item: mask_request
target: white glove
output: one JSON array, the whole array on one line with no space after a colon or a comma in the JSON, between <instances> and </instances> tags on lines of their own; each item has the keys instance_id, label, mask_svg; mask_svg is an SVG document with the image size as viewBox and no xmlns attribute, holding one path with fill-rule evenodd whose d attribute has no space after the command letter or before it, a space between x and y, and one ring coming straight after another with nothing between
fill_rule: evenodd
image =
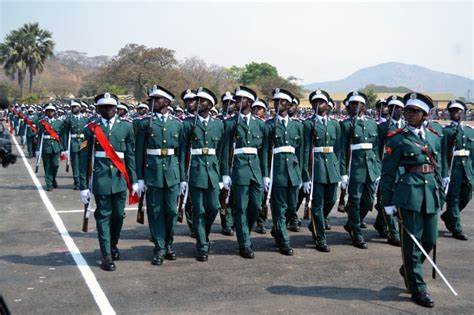
<instances>
[{"instance_id":1,"label":"white glove","mask_svg":"<svg viewBox=\"0 0 474 315\"><path fill-rule=\"evenodd\" d=\"M40 151L36 151L35 153L35 157L38 158L40 154Z\"/></svg>"},{"instance_id":2,"label":"white glove","mask_svg":"<svg viewBox=\"0 0 474 315\"><path fill-rule=\"evenodd\" d=\"M298 186L298 190L300 190L303 185L303 182L300 182Z\"/></svg>"},{"instance_id":3,"label":"white glove","mask_svg":"<svg viewBox=\"0 0 474 315\"><path fill-rule=\"evenodd\" d=\"M271 179L268 177L263 177L263 181L264 189L266 192L269 192L271 183Z\"/></svg>"},{"instance_id":4,"label":"white glove","mask_svg":"<svg viewBox=\"0 0 474 315\"><path fill-rule=\"evenodd\" d=\"M348 183L349 178L348 175L343 175L341 178L341 188L343 189L347 189Z\"/></svg>"},{"instance_id":5,"label":"white glove","mask_svg":"<svg viewBox=\"0 0 474 315\"><path fill-rule=\"evenodd\" d=\"M144 180L138 180L138 195L141 196L146 190L146 186Z\"/></svg>"},{"instance_id":6,"label":"white glove","mask_svg":"<svg viewBox=\"0 0 474 315\"><path fill-rule=\"evenodd\" d=\"M230 190L230 188L232 184L232 182L230 176L226 175L225 174L222 178L222 182L224 186L224 187L226 190Z\"/></svg>"},{"instance_id":7,"label":"white glove","mask_svg":"<svg viewBox=\"0 0 474 315\"><path fill-rule=\"evenodd\" d=\"M220 182L219 183L219 190L222 190L224 187L224 183Z\"/></svg>"},{"instance_id":8,"label":"white glove","mask_svg":"<svg viewBox=\"0 0 474 315\"><path fill-rule=\"evenodd\" d=\"M305 194L309 194L311 192L312 182L310 181L303 183L303 190Z\"/></svg>"},{"instance_id":9,"label":"white glove","mask_svg":"<svg viewBox=\"0 0 474 315\"><path fill-rule=\"evenodd\" d=\"M380 176L376 178L375 183L377 185L381 178Z\"/></svg>"},{"instance_id":10,"label":"white glove","mask_svg":"<svg viewBox=\"0 0 474 315\"><path fill-rule=\"evenodd\" d=\"M185 194L187 187L187 182L181 182L180 185L180 195L185 195Z\"/></svg>"},{"instance_id":11,"label":"white glove","mask_svg":"<svg viewBox=\"0 0 474 315\"><path fill-rule=\"evenodd\" d=\"M442 181L443 187L443 189L446 189L446 186L447 188L450 182L450 177L445 177L445 179L444 177Z\"/></svg>"},{"instance_id":12,"label":"white glove","mask_svg":"<svg viewBox=\"0 0 474 315\"><path fill-rule=\"evenodd\" d=\"M139 186L138 183L134 183L133 185L132 183L132 195L135 195L136 194L140 196L138 193Z\"/></svg>"},{"instance_id":13,"label":"white glove","mask_svg":"<svg viewBox=\"0 0 474 315\"><path fill-rule=\"evenodd\" d=\"M394 215L397 211L395 206L386 206L385 205L384 210L387 215Z\"/></svg>"},{"instance_id":14,"label":"white glove","mask_svg":"<svg viewBox=\"0 0 474 315\"><path fill-rule=\"evenodd\" d=\"M83 204L88 204L90 201L90 190L88 189L84 190L81 190L80 193L80 197Z\"/></svg>"}]
</instances>

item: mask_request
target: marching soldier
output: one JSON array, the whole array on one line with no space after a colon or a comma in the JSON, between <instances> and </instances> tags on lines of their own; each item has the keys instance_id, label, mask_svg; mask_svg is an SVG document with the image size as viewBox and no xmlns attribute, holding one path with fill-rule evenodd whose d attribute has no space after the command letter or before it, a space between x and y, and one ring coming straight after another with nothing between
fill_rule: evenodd
<instances>
[{"instance_id":1,"label":"marching soldier","mask_svg":"<svg viewBox=\"0 0 474 315\"><path fill-rule=\"evenodd\" d=\"M312 117L304 122L304 166L303 171L304 191L307 195L312 193L312 205L311 209L312 213L310 227L315 245L317 250L323 252L330 252L330 247L327 245L325 233L325 210L333 207L336 201L337 189L338 183L340 179L339 160L340 150L340 138L341 134L339 122L329 118L328 114L330 110L329 103L331 99L327 91L317 90L310 93L309 100L315 113Z\"/></svg>"},{"instance_id":2,"label":"marching soldier","mask_svg":"<svg viewBox=\"0 0 474 315\"><path fill-rule=\"evenodd\" d=\"M119 103L117 107L117 112L118 116L122 119L129 119L128 115L129 109L127 105L128 104L123 103Z\"/></svg>"},{"instance_id":3,"label":"marching soldier","mask_svg":"<svg viewBox=\"0 0 474 315\"><path fill-rule=\"evenodd\" d=\"M79 148L84 139L84 134L83 132L84 128L87 124L87 120L80 112L81 106L78 101L71 101L71 113L67 117L64 122L63 127L63 135L64 143L67 147L66 148L67 154L69 154L70 162L72 167L74 190L79 190Z\"/></svg>"},{"instance_id":4,"label":"marching soldier","mask_svg":"<svg viewBox=\"0 0 474 315\"><path fill-rule=\"evenodd\" d=\"M251 259L255 257L250 236L250 232L261 210L263 195L263 177L268 177L268 158L267 129L264 122L255 117L251 113L251 105L256 99L256 93L247 87L241 86L234 91L236 105L240 112L226 121L224 147L222 158L222 164L223 184L227 187L231 187L232 201L232 207L240 252L241 257ZM233 150L233 157L230 162L231 147Z\"/></svg>"},{"instance_id":5,"label":"marching soldier","mask_svg":"<svg viewBox=\"0 0 474 315\"><path fill-rule=\"evenodd\" d=\"M80 146L80 192L81 200L85 205L90 202L91 194L94 194L96 209L94 213L102 258L101 269L108 271L114 271L116 267L114 261L120 260L120 254L117 246L123 224L125 203L128 189L130 193L129 204L137 203L138 185L136 180L135 163L135 140L132 123L121 120L116 114L116 107L118 103L118 98L115 94L105 93L95 97L94 101L97 105L101 118L93 120L84 129L85 140ZM87 174L93 158L94 167L92 171L92 183L90 183ZM88 183L93 190L88 190Z\"/></svg>"},{"instance_id":6,"label":"marching soldier","mask_svg":"<svg viewBox=\"0 0 474 315\"><path fill-rule=\"evenodd\" d=\"M452 123L443 129L442 147L443 157L443 187L445 191L447 190L446 200L447 210L440 216L447 228L455 239L462 240L468 240L468 236L463 232L461 222L461 212L472 198L472 190L473 170L472 170L474 150L474 130L469 126L462 123L462 118L466 110L466 104L459 100L452 100L447 106Z\"/></svg>"},{"instance_id":7,"label":"marching soldier","mask_svg":"<svg viewBox=\"0 0 474 315\"><path fill-rule=\"evenodd\" d=\"M210 110L217 103L217 99L213 92L208 89L200 87L196 94L198 105L198 111L194 120L188 119L183 123L183 128L180 152L181 178L186 178L188 182L182 181L180 185L181 194L185 195L186 188L189 192L193 206L193 227L196 238L197 254L196 259L203 262L207 261L210 246L209 237L212 225L219 211L219 192L222 185L220 182L220 172L221 148L224 131L223 123L219 120L210 117ZM190 168L188 173L185 167L186 154L189 149L191 153Z\"/></svg>"},{"instance_id":8,"label":"marching soldier","mask_svg":"<svg viewBox=\"0 0 474 315\"><path fill-rule=\"evenodd\" d=\"M26 126L26 141L28 153L28 157L30 158L34 157L34 154L36 150L36 142L35 144L36 138L38 125L38 121L37 117L34 113L34 109L35 108L31 107L28 110L28 114L25 119Z\"/></svg>"},{"instance_id":9,"label":"marching soldier","mask_svg":"<svg viewBox=\"0 0 474 315\"><path fill-rule=\"evenodd\" d=\"M143 119L137 124L136 147L136 159L139 194L146 192L146 207L151 237L155 245L151 264L156 265L162 265L164 260L177 260L176 252L172 249L174 231L177 220L177 203L179 192L179 183L181 182L178 159L179 142L181 134L182 125L178 120L168 113L167 107L174 99L174 95L163 87L154 85L149 94L153 115L148 119Z\"/></svg>"},{"instance_id":10,"label":"marching soldier","mask_svg":"<svg viewBox=\"0 0 474 315\"><path fill-rule=\"evenodd\" d=\"M58 186L56 178L59 166L60 155L65 156L64 147L59 135L62 133L63 122L55 118L56 107L49 103L45 108L45 117L40 122L38 128L38 143L43 143L40 147L41 151L36 152L37 158L40 154L43 162L46 186L46 191L51 191Z\"/></svg>"},{"instance_id":11,"label":"marching soldier","mask_svg":"<svg viewBox=\"0 0 474 315\"><path fill-rule=\"evenodd\" d=\"M383 99L381 99L377 101L375 105L377 113L377 121L379 124L384 122L388 120L390 116L387 100Z\"/></svg>"},{"instance_id":12,"label":"marching soldier","mask_svg":"<svg viewBox=\"0 0 474 315\"><path fill-rule=\"evenodd\" d=\"M348 194L348 203L346 207L348 214L348 221L344 226L345 230L350 234L353 246L363 249L368 248L361 231L361 224L362 220L366 215L373 204L375 188L375 183L380 174L377 129L377 125L375 121L371 120L364 116L367 99L366 95L360 92L355 91L348 94L348 105L351 117L341 122L341 161L340 159L341 185L342 188L347 188Z\"/></svg>"},{"instance_id":13,"label":"marching soldier","mask_svg":"<svg viewBox=\"0 0 474 315\"><path fill-rule=\"evenodd\" d=\"M434 307L434 300L427 291L426 285L423 279L423 264L425 257L409 235L405 235L405 229L417 239L428 254L435 244L438 234L438 214L441 204L439 192L442 188L441 177L441 148L440 137L431 129L424 128L423 122L433 106L431 99L424 95L417 93L409 93L403 97L405 106L404 113L407 125L388 134L389 139L386 147L383 161L381 182L384 208L387 215L392 215L398 212L403 229L401 236L403 265L400 269L400 273L404 277L407 288L412 294L412 299L418 304L425 307ZM397 184L396 179L399 172L399 167L404 167L404 172Z\"/></svg>"},{"instance_id":14,"label":"marching soldier","mask_svg":"<svg viewBox=\"0 0 474 315\"><path fill-rule=\"evenodd\" d=\"M267 193L271 193L273 226L271 235L275 238L276 244L281 254L291 256L295 253L290 245L290 241L286 227L287 218L286 213L296 214L297 199L298 193L302 183L301 174L301 170L303 163L303 133L302 124L289 118L288 112L292 104L294 97L290 91L276 88L273 92L273 97L274 107L277 112L276 116L266 122L268 130L269 140L272 144L272 163L270 177L264 177L264 187Z\"/></svg>"},{"instance_id":15,"label":"marching soldier","mask_svg":"<svg viewBox=\"0 0 474 315\"><path fill-rule=\"evenodd\" d=\"M379 123L378 128L379 154L380 161L382 160L384 155L384 150L387 138L387 134L397 129L404 127L404 124L402 120L402 114L404 106L403 98L399 96L394 95L388 98L387 106L389 115L386 121ZM400 246L400 241L398 227L392 216L387 216L383 210L380 185L378 185L377 196L377 203L375 207L378 211L374 227L378 232L380 236L388 239L388 243L394 246ZM396 179L397 183L401 174L401 172Z\"/></svg>"}]
</instances>

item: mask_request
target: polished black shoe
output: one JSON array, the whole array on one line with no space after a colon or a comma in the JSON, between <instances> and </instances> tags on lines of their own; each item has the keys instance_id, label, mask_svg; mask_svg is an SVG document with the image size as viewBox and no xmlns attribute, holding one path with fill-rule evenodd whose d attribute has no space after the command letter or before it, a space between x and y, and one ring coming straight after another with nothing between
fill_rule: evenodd
<instances>
[{"instance_id":1,"label":"polished black shoe","mask_svg":"<svg viewBox=\"0 0 474 315\"><path fill-rule=\"evenodd\" d=\"M202 262L207 262L208 260L208 253L204 251L199 251L197 255L196 256L196 260Z\"/></svg>"},{"instance_id":2,"label":"polished black shoe","mask_svg":"<svg viewBox=\"0 0 474 315\"><path fill-rule=\"evenodd\" d=\"M453 238L460 240L466 241L468 240L468 236L463 232L453 232Z\"/></svg>"},{"instance_id":3,"label":"polished black shoe","mask_svg":"<svg viewBox=\"0 0 474 315\"><path fill-rule=\"evenodd\" d=\"M232 236L234 235L234 231L229 227L224 227L226 228L222 228L221 234L227 236Z\"/></svg>"},{"instance_id":4,"label":"polished black shoe","mask_svg":"<svg viewBox=\"0 0 474 315\"><path fill-rule=\"evenodd\" d=\"M314 244L316 245L316 250L317 250L321 252L325 252L329 253L330 251L330 247L325 243L318 243Z\"/></svg>"},{"instance_id":5,"label":"polished black shoe","mask_svg":"<svg viewBox=\"0 0 474 315\"><path fill-rule=\"evenodd\" d=\"M112 247L111 250L111 256L114 261L116 261L120 260L120 253L117 247Z\"/></svg>"},{"instance_id":6,"label":"polished black shoe","mask_svg":"<svg viewBox=\"0 0 474 315\"><path fill-rule=\"evenodd\" d=\"M433 299L428 292L417 292L412 294L412 298L414 301L416 303L421 306L429 308L433 308L434 306L434 301Z\"/></svg>"},{"instance_id":7,"label":"polished black shoe","mask_svg":"<svg viewBox=\"0 0 474 315\"><path fill-rule=\"evenodd\" d=\"M54 179L52 184L53 188L57 188L58 186L56 179Z\"/></svg>"},{"instance_id":8,"label":"polished black shoe","mask_svg":"<svg viewBox=\"0 0 474 315\"><path fill-rule=\"evenodd\" d=\"M240 256L247 259L251 259L255 258L255 255L252 249L248 248L242 248L244 249L240 249Z\"/></svg>"},{"instance_id":9,"label":"polished black shoe","mask_svg":"<svg viewBox=\"0 0 474 315\"><path fill-rule=\"evenodd\" d=\"M329 220L325 220L325 224L324 222L325 226L325 230L331 230L331 226L328 221Z\"/></svg>"},{"instance_id":10,"label":"polished black shoe","mask_svg":"<svg viewBox=\"0 0 474 315\"><path fill-rule=\"evenodd\" d=\"M261 234L266 234L266 230L264 225L260 224L257 224L257 226L255 230L256 233Z\"/></svg>"},{"instance_id":11,"label":"polished black shoe","mask_svg":"<svg viewBox=\"0 0 474 315\"><path fill-rule=\"evenodd\" d=\"M79 186L78 185L74 185L73 191L74 190L79 190Z\"/></svg>"},{"instance_id":12,"label":"polished black shoe","mask_svg":"<svg viewBox=\"0 0 474 315\"><path fill-rule=\"evenodd\" d=\"M294 251L291 247L291 246L287 244L288 245L284 245L280 247L279 248L279 252L284 255L288 256L292 256L294 255Z\"/></svg>"},{"instance_id":13,"label":"polished black shoe","mask_svg":"<svg viewBox=\"0 0 474 315\"><path fill-rule=\"evenodd\" d=\"M367 249L368 247L367 243L363 240L359 239L358 241L358 239L354 239L352 242L353 246L357 248L363 249Z\"/></svg>"},{"instance_id":14,"label":"polished black shoe","mask_svg":"<svg viewBox=\"0 0 474 315\"><path fill-rule=\"evenodd\" d=\"M177 259L177 255L175 251L171 249L170 251L169 249L165 255L165 259L174 261L175 260Z\"/></svg>"},{"instance_id":15,"label":"polished black shoe","mask_svg":"<svg viewBox=\"0 0 474 315\"><path fill-rule=\"evenodd\" d=\"M288 225L288 230L294 232L299 232L300 230L300 225L299 227L298 222L293 222Z\"/></svg>"},{"instance_id":16,"label":"polished black shoe","mask_svg":"<svg viewBox=\"0 0 474 315\"><path fill-rule=\"evenodd\" d=\"M152 257L151 264L154 265L162 265L164 261L163 256L162 256L158 254L154 254L153 259Z\"/></svg>"},{"instance_id":17,"label":"polished black shoe","mask_svg":"<svg viewBox=\"0 0 474 315\"><path fill-rule=\"evenodd\" d=\"M400 275L401 275L404 280L405 287L406 287L409 292L411 290L409 289L407 281L405 277L405 270L403 265L402 265L399 270Z\"/></svg>"},{"instance_id":18,"label":"polished black shoe","mask_svg":"<svg viewBox=\"0 0 474 315\"><path fill-rule=\"evenodd\" d=\"M49 192L53 191L53 188L49 186L47 186L45 190Z\"/></svg>"},{"instance_id":19,"label":"polished black shoe","mask_svg":"<svg viewBox=\"0 0 474 315\"><path fill-rule=\"evenodd\" d=\"M401 242L399 238L388 238L387 242L391 245L393 246L400 247L401 247Z\"/></svg>"},{"instance_id":20,"label":"polished black shoe","mask_svg":"<svg viewBox=\"0 0 474 315\"><path fill-rule=\"evenodd\" d=\"M367 227L367 226L366 222L362 221L361 221L360 225L361 229L366 229Z\"/></svg>"},{"instance_id":21,"label":"polished black shoe","mask_svg":"<svg viewBox=\"0 0 474 315\"><path fill-rule=\"evenodd\" d=\"M101 266L102 269L106 271L113 271L117 268L116 267L113 260L111 256L105 256L102 261Z\"/></svg>"}]
</instances>

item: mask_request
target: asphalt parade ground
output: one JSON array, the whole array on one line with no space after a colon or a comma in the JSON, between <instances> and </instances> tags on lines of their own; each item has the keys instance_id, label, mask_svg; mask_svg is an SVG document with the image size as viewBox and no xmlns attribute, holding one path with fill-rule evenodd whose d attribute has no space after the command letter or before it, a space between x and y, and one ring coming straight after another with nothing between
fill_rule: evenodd
<instances>
[{"instance_id":1,"label":"asphalt parade ground","mask_svg":"<svg viewBox=\"0 0 474 315\"><path fill-rule=\"evenodd\" d=\"M398 272L401 262L401 249L390 245L372 228L376 213L372 210L367 217L368 228L363 231L369 246L368 251L351 247L349 235L344 231L345 216L334 209L330 216L332 229L326 233L332 253L323 253L316 251L307 228L308 222L304 219L300 233L289 232L296 255L289 257L279 254L271 236L252 233L256 258L248 261L239 256L236 237L222 236L219 218L215 222L211 236L211 249L208 263L195 261L195 240L189 237L188 226L178 222L174 247L178 255L177 261L167 261L161 266L150 265L153 247L149 239L148 226L136 223L136 206L128 206L119 246L121 257L115 272L102 271L99 266L100 256L93 215L90 220L88 233L81 232L83 206L79 198L79 191L73 191L71 173L65 173L65 162L61 162L58 178L59 187L52 192L45 192L42 164L38 173L34 174L35 159L25 159L20 146L15 145L14 150L19 156L17 164L0 170L0 289L12 314L158 314L281 313L343 314L408 313L471 314L474 309L474 214L472 201L462 213L463 230L471 237L467 242L453 239L441 222L437 251L438 265L459 295L455 297L439 277L435 280L431 278L431 267L426 260L424 269L429 291L435 300L435 309L425 309L413 303ZM267 227L272 227L269 219Z\"/></svg>"}]
</instances>

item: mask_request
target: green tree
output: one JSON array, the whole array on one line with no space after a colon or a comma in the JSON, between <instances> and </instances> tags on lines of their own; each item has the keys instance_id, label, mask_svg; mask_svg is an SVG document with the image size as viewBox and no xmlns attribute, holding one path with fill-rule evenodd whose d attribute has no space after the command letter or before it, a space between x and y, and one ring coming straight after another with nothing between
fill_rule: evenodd
<instances>
[{"instance_id":1,"label":"green tree","mask_svg":"<svg viewBox=\"0 0 474 315\"><path fill-rule=\"evenodd\" d=\"M12 30L6 37L4 42L0 44L0 61L3 65L3 68L6 74L13 80L17 79L20 91L20 97L24 96L23 95L24 80L26 75L28 66L26 60L26 42L24 34L18 30Z\"/></svg>"},{"instance_id":2,"label":"green tree","mask_svg":"<svg viewBox=\"0 0 474 315\"><path fill-rule=\"evenodd\" d=\"M26 96L24 96L21 100L21 102L27 104L36 104L40 103L41 97L37 94L30 94Z\"/></svg>"},{"instance_id":3,"label":"green tree","mask_svg":"<svg viewBox=\"0 0 474 315\"><path fill-rule=\"evenodd\" d=\"M368 100L366 106L366 108L375 108L375 104L377 100L377 95L375 91L372 87L367 87L363 89L362 88L361 92L367 95Z\"/></svg>"},{"instance_id":4,"label":"green tree","mask_svg":"<svg viewBox=\"0 0 474 315\"><path fill-rule=\"evenodd\" d=\"M258 80L262 78L274 77L278 77L278 73L277 68L267 63L257 63L253 62L249 64L246 64L242 73L240 77L240 82L245 85L248 85L254 83Z\"/></svg>"}]
</instances>

